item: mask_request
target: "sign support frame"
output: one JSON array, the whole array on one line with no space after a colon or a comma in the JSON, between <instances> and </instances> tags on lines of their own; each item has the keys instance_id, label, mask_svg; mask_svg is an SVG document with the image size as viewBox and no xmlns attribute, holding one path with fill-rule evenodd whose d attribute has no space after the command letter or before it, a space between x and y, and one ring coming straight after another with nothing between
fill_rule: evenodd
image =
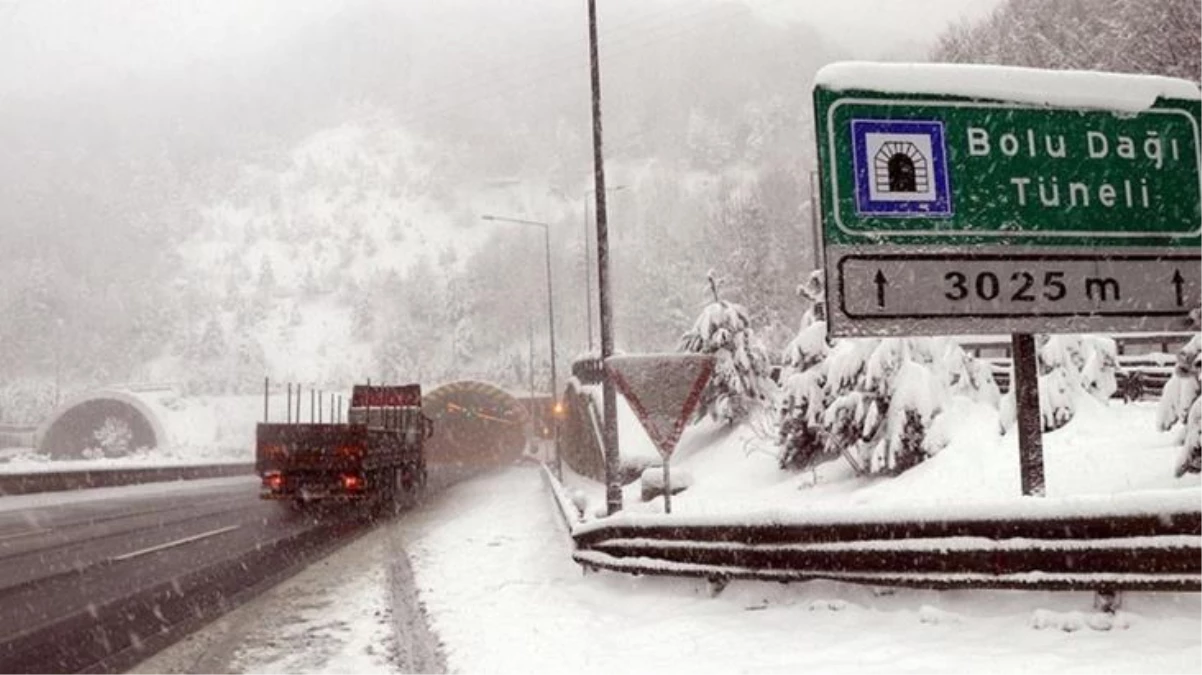
<instances>
[{"instance_id":1,"label":"sign support frame","mask_svg":"<svg viewBox=\"0 0 1202 675\"><path fill-rule=\"evenodd\" d=\"M1042 442L1042 418L1039 394L1037 358L1034 336L1029 333L1014 333L1012 337L1015 403L1018 438L1022 495L1028 496L1046 497L1046 491Z\"/></svg>"}]
</instances>

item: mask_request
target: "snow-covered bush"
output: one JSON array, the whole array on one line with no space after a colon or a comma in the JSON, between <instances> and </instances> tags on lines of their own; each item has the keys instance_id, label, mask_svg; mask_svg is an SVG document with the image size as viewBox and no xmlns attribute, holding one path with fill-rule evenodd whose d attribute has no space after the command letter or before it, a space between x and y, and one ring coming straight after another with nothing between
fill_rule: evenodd
<instances>
[{"instance_id":1,"label":"snow-covered bush","mask_svg":"<svg viewBox=\"0 0 1202 675\"><path fill-rule=\"evenodd\" d=\"M1158 404L1157 417L1158 428L1163 431L1167 431L1177 424L1186 422L1188 413L1194 401L1198 398L1200 389L1199 371L1197 365L1197 361L1202 350L1202 335L1195 335L1177 354L1174 370L1164 387Z\"/></svg>"},{"instance_id":2,"label":"snow-covered bush","mask_svg":"<svg viewBox=\"0 0 1202 675\"><path fill-rule=\"evenodd\" d=\"M1181 441L1183 445L1176 472L1179 477L1187 472L1196 473L1202 472L1202 383L1199 365L1199 356L1202 352L1202 334L1196 334L1178 353L1173 373L1163 388L1157 411L1157 425L1160 430L1168 431L1179 423L1185 424Z\"/></svg>"},{"instance_id":3,"label":"snow-covered bush","mask_svg":"<svg viewBox=\"0 0 1202 675\"><path fill-rule=\"evenodd\" d=\"M1079 401L1086 397L1091 397L1102 402L1106 402L1117 389L1116 374L1118 362L1116 345L1113 339L1096 335L1038 335L1036 339L1039 380L1039 391L1042 425L1044 432L1061 428L1075 416ZM1016 423L1015 394L1016 388L1012 368L1011 389L1001 401L1000 418L1003 430L1008 431Z\"/></svg>"},{"instance_id":4,"label":"snow-covered bush","mask_svg":"<svg viewBox=\"0 0 1202 675\"><path fill-rule=\"evenodd\" d=\"M780 459L781 468L803 468L841 454L861 473L897 473L940 451L946 439L932 437L929 431L953 395L995 405L1000 395L987 367L964 352L956 343L944 338L846 339L831 346L827 334L820 276L811 275L808 285L798 290L815 304L806 314L797 337L786 348L787 365L778 402Z\"/></svg>"},{"instance_id":5,"label":"snow-covered bush","mask_svg":"<svg viewBox=\"0 0 1202 675\"><path fill-rule=\"evenodd\" d=\"M1202 473L1202 397L1197 397L1194 401L1188 413L1182 449L1177 464L1175 474L1178 478L1186 473Z\"/></svg>"},{"instance_id":6,"label":"snow-covered bush","mask_svg":"<svg viewBox=\"0 0 1202 675\"><path fill-rule=\"evenodd\" d=\"M117 457L129 454L133 433L128 423L122 419L110 416L105 418L103 424L94 431L92 435L97 445L84 450L83 457L90 459L95 459L107 457Z\"/></svg>"},{"instance_id":7,"label":"snow-covered bush","mask_svg":"<svg viewBox=\"0 0 1202 675\"><path fill-rule=\"evenodd\" d=\"M697 409L697 418L707 415L730 426L747 419L754 407L762 404L767 399L771 381L768 377L768 360L763 348L758 343L744 306L722 300L718 295L716 283L711 273L709 280L713 301L705 307L692 328L681 337L680 351L715 355L714 370Z\"/></svg>"}]
</instances>

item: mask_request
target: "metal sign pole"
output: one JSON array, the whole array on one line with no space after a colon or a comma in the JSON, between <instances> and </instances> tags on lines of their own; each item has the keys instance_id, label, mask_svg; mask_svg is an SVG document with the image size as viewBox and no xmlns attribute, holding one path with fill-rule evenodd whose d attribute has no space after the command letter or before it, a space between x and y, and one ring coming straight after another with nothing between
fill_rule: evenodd
<instances>
[{"instance_id":1,"label":"metal sign pole","mask_svg":"<svg viewBox=\"0 0 1202 675\"><path fill-rule=\"evenodd\" d=\"M671 494L670 471L670 457L664 457L663 466L664 495L665 505L665 514L671 514Z\"/></svg>"},{"instance_id":2,"label":"metal sign pole","mask_svg":"<svg viewBox=\"0 0 1202 675\"><path fill-rule=\"evenodd\" d=\"M602 140L601 96L596 0L588 0L591 90L592 100L594 184L594 195L596 202L596 237L599 290L599 315L601 336L601 359L607 359L614 354L614 340L612 322L612 299L610 293L610 259L608 245L608 224ZM603 402L603 425L602 434L605 453L607 514L612 515L622 509L622 492L618 478L620 459L615 387L607 376L602 382Z\"/></svg>"},{"instance_id":3,"label":"metal sign pole","mask_svg":"<svg viewBox=\"0 0 1202 675\"><path fill-rule=\"evenodd\" d=\"M1022 492L1024 496L1045 496L1045 481L1042 448L1042 422L1038 386L1037 356L1033 336L1027 333L1012 334L1015 403L1016 407Z\"/></svg>"}]
</instances>

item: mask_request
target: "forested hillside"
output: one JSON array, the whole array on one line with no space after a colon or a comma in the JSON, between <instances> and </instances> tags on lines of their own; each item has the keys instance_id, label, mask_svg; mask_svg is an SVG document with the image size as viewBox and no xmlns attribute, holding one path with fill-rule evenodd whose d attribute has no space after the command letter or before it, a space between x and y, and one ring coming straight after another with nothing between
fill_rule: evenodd
<instances>
[{"instance_id":1,"label":"forested hillside","mask_svg":"<svg viewBox=\"0 0 1202 675\"><path fill-rule=\"evenodd\" d=\"M1076 69L1149 74L1181 78L1198 82L1202 77L1202 59L1199 54L1199 28L1202 23L1202 5L1191 0L1009 0L985 20L957 25L943 35L932 55L934 61L981 63L1059 69Z\"/></svg>"},{"instance_id":2,"label":"forested hillside","mask_svg":"<svg viewBox=\"0 0 1202 675\"><path fill-rule=\"evenodd\" d=\"M117 172L90 163L106 150L91 132L108 133L103 119L77 130L80 156L44 163L40 195L20 194L13 226L1 229L7 264L0 268L0 371L6 387L50 399L56 378L61 392L124 381L172 381L193 392L250 391L267 375L329 387L367 376L435 381L477 375L511 386L529 386L532 344L536 387L549 385L542 232L535 228L479 220L486 213L547 222L551 227L559 370L587 346L585 298L585 203L592 195L586 54L552 34L488 71L456 69L418 48L430 35L401 40L410 11L365 3L335 17L334 27L354 49L333 48L318 26L242 67L252 73L283 67L298 79L291 97L310 111L287 115L282 102L244 94L287 122L274 131L257 116L245 126L231 105L202 120L181 101L147 110L148 128L120 128L134 165ZM814 70L838 55L805 26L768 22L738 4L640 11L651 20L614 22L603 55L611 237L618 345L625 350L670 349L706 300L706 272L720 276L726 295L748 304L767 334L785 339L801 312L789 290L811 264L808 185L813 166L807 88ZM37 156L35 142L16 140L9 164ZM327 102L303 76L305 68L339 95ZM229 128L212 143L192 126L219 122ZM190 157L165 152L167 144L199 138ZM55 167L77 177L67 189L50 174ZM476 48L514 51L483 37ZM77 93L54 104L88 102ZM164 115L190 123L172 130ZM331 84L348 73L350 85Z\"/></svg>"}]
</instances>

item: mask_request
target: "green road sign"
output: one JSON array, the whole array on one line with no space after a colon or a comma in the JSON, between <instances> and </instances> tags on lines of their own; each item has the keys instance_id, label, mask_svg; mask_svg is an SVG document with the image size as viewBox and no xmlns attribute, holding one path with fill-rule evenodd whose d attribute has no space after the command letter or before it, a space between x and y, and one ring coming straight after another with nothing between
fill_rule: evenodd
<instances>
[{"instance_id":1,"label":"green road sign","mask_svg":"<svg viewBox=\"0 0 1202 675\"><path fill-rule=\"evenodd\" d=\"M831 329L835 335L1187 329L1188 311L1198 306L1202 283L1198 251L1202 245L1201 103L1192 84L1161 78L978 67L910 66L858 64L851 76L821 74L814 95ZM1106 95L1114 89L1166 86L1175 96L1154 97L1136 110L1125 100L1108 109ZM1059 83L1076 92L1096 82L1098 92L1086 106L1055 94ZM899 91L899 75L914 83L914 91ZM990 77L1005 86L986 98Z\"/></svg>"}]
</instances>

